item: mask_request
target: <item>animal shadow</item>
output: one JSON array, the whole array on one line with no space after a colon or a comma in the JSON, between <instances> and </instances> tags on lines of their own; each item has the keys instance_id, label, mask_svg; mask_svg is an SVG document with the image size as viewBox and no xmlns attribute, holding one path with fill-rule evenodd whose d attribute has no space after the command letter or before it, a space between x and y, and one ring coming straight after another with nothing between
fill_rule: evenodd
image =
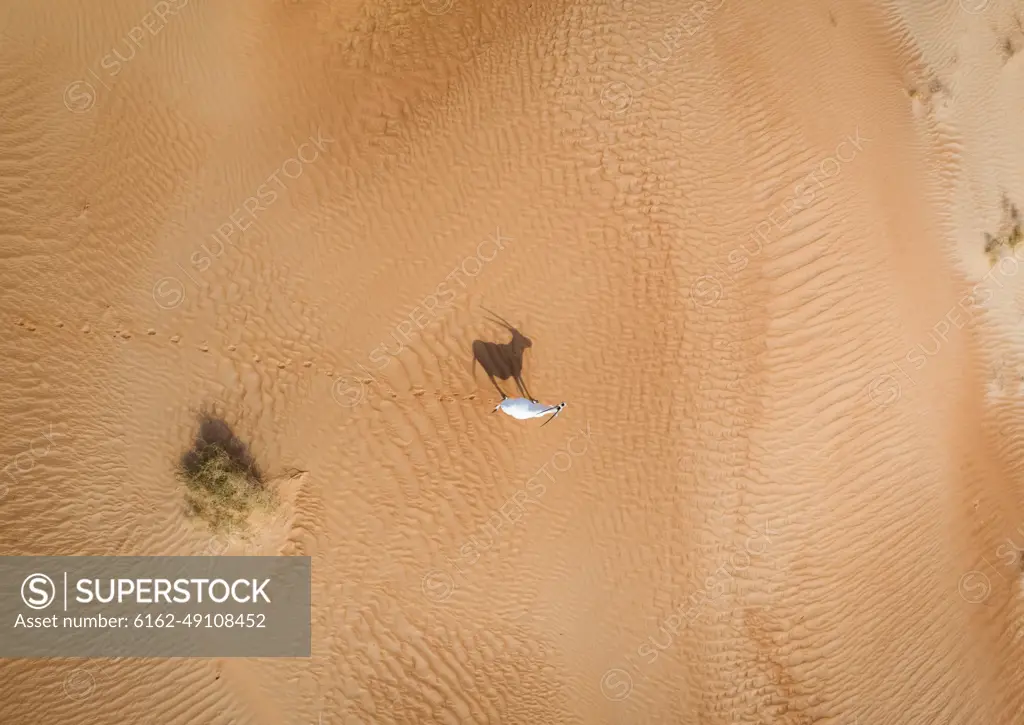
<instances>
[{"instance_id":1,"label":"animal shadow","mask_svg":"<svg viewBox=\"0 0 1024 725\"><path fill-rule=\"evenodd\" d=\"M513 335L508 343L498 343L480 340L474 340L472 344L474 378L477 362L481 366L503 399L509 397L498 384L497 379L505 381L510 379L514 381L522 397L533 400L522 378L523 352L532 346L532 341L502 318L484 308L492 317L492 321L506 328Z\"/></svg>"}]
</instances>

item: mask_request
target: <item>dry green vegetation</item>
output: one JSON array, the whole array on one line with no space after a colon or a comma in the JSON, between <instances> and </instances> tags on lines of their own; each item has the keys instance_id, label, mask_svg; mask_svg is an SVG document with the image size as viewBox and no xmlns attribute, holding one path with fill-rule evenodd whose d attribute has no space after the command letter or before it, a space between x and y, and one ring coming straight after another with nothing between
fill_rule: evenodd
<instances>
[{"instance_id":1,"label":"dry green vegetation","mask_svg":"<svg viewBox=\"0 0 1024 725\"><path fill-rule=\"evenodd\" d=\"M176 474L185 486L186 513L207 523L211 530L219 532L246 530L251 513L258 509L270 510L275 502L275 498L244 444L231 431L230 427L222 420L205 414L200 421L200 429L192 447L180 460Z\"/></svg>"},{"instance_id":2,"label":"dry green vegetation","mask_svg":"<svg viewBox=\"0 0 1024 725\"><path fill-rule=\"evenodd\" d=\"M985 252L992 264L997 263L1004 249L1014 250L1023 238L1022 234L1020 213L1016 206L1004 195L1002 200L1003 216L999 231L995 236L985 232Z\"/></svg>"}]
</instances>

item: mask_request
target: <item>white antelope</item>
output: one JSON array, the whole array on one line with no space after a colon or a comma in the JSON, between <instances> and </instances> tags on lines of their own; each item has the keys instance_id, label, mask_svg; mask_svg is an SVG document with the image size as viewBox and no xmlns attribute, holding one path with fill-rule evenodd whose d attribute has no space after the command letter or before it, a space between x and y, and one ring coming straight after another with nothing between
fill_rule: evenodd
<instances>
[{"instance_id":1,"label":"white antelope","mask_svg":"<svg viewBox=\"0 0 1024 725\"><path fill-rule=\"evenodd\" d=\"M543 417L547 415L553 416L541 426L545 425L555 418L566 405L566 401L553 406L547 406L536 401L524 398L513 398L505 396L492 412L500 410L515 419L522 420Z\"/></svg>"}]
</instances>

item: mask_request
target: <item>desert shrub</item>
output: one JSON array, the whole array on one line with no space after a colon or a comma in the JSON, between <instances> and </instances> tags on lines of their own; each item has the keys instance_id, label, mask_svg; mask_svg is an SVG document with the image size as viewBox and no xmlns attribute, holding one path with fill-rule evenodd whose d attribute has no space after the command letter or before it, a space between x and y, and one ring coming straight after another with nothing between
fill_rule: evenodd
<instances>
[{"instance_id":1,"label":"desert shrub","mask_svg":"<svg viewBox=\"0 0 1024 725\"><path fill-rule=\"evenodd\" d=\"M220 532L247 529L250 514L257 509L270 509L274 503L273 493L267 486L259 469L249 454L247 446L238 439L224 421L206 415L201 419L199 432L192 447L179 462L177 474L185 487L185 505L187 515L205 521L212 530Z\"/></svg>"},{"instance_id":2,"label":"desert shrub","mask_svg":"<svg viewBox=\"0 0 1024 725\"><path fill-rule=\"evenodd\" d=\"M1024 237L1021 225L1021 216L1017 207L1004 195L1002 199L1003 217L998 233L994 235L986 232L984 236L985 242L984 252L988 255L991 264L996 264L1006 248L1014 251Z\"/></svg>"}]
</instances>

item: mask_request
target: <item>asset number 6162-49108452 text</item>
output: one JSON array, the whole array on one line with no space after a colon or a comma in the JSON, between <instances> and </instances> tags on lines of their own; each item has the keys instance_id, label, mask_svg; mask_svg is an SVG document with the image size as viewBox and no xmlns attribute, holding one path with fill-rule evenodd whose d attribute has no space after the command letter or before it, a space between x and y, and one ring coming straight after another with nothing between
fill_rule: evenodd
<instances>
[{"instance_id":1,"label":"asset number 6162-49108452 text","mask_svg":"<svg viewBox=\"0 0 1024 725\"><path fill-rule=\"evenodd\" d=\"M135 628L172 628L176 626L199 628L265 628L266 617L263 613L213 614L187 614L179 617L173 614L165 613L156 615L150 614L140 614L135 617L133 623Z\"/></svg>"}]
</instances>

